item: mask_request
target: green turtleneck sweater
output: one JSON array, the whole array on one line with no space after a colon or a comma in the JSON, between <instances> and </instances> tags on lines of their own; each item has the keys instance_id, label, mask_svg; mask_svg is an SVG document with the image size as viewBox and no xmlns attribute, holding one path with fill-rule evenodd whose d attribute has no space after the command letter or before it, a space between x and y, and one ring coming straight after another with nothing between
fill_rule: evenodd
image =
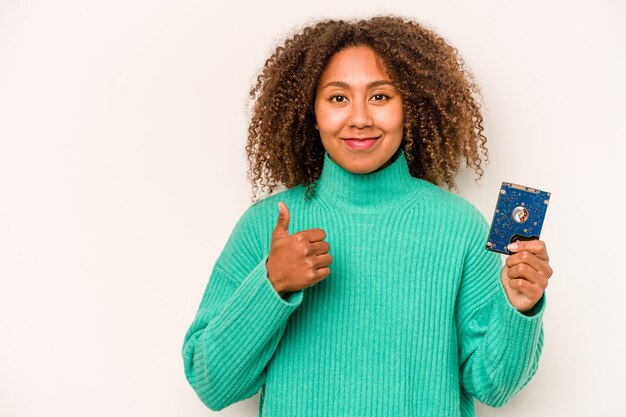
<instances>
[{"instance_id":1,"label":"green turtleneck sweater","mask_svg":"<svg viewBox=\"0 0 626 417\"><path fill-rule=\"evenodd\" d=\"M215 411L260 392L259 415L264 417L475 416L473 398L496 408L505 404L529 382L538 366L543 340L542 316L545 309L545 294L535 308L535 316L526 316L510 305L501 282L502 255L485 250L489 226L478 210L464 199L423 180L411 177L403 149L399 149L391 165L371 174L353 174L332 161L326 153L315 197L306 201L303 186L295 187L253 203L241 216L214 265L196 316L185 336L182 352L186 377L204 404ZM286 204L290 213L289 234L312 228L324 228L333 259L330 276L312 286L281 298L267 277L266 262L270 249L271 235L278 217L278 200Z\"/></svg>"}]
</instances>

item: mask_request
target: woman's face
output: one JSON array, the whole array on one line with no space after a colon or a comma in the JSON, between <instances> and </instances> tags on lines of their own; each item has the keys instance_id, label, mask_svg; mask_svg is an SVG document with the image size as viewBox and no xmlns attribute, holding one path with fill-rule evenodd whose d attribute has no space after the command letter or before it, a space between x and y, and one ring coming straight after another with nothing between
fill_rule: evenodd
<instances>
[{"instance_id":1,"label":"woman's face","mask_svg":"<svg viewBox=\"0 0 626 417\"><path fill-rule=\"evenodd\" d=\"M319 131L322 143L331 160L350 172L362 174L372 172L387 166L400 145L403 135L403 110L401 97L391 83L385 69L378 67L375 53L369 47L359 46L346 48L334 54L322 74L317 88L314 108L316 120L316 127Z\"/></svg>"}]
</instances>

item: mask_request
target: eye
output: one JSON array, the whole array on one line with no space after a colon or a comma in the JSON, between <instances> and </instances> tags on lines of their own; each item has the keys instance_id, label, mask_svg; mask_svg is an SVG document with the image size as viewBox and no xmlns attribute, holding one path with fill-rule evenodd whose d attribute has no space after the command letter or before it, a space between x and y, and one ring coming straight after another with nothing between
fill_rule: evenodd
<instances>
[{"instance_id":1,"label":"eye","mask_svg":"<svg viewBox=\"0 0 626 417\"><path fill-rule=\"evenodd\" d=\"M372 98L376 101L380 101L389 99L389 96L385 94L381 93L379 93L372 96Z\"/></svg>"},{"instance_id":2,"label":"eye","mask_svg":"<svg viewBox=\"0 0 626 417\"><path fill-rule=\"evenodd\" d=\"M341 103L345 101L345 96L339 95L334 95L330 97L330 101L332 102Z\"/></svg>"}]
</instances>

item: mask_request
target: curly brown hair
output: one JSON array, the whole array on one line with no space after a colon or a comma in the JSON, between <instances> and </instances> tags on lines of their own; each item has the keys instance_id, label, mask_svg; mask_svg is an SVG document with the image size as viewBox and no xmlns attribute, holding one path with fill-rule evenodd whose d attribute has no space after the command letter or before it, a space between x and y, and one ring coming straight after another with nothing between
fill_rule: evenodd
<instances>
[{"instance_id":1,"label":"curly brown hair","mask_svg":"<svg viewBox=\"0 0 626 417\"><path fill-rule=\"evenodd\" d=\"M436 185L456 189L455 176L461 168L461 158L465 158L467 167L473 168L480 179L484 172L481 166L489 161L479 103L480 91L470 70L466 68L456 48L451 46L441 37L417 22L397 16L385 15L362 20L324 20L304 28L277 47L265 64L250 91L252 115L248 130L248 140L245 148L250 166L247 177L252 181L254 190L267 188L270 195L280 183L288 188L305 184L307 199L315 194L316 181L320 176L323 164L324 152L319 133L315 128L314 102L318 82L332 55L345 48L355 46L366 46L372 49L383 61L393 84L402 97L404 116L404 134L401 145L404 150L411 175L428 181Z\"/></svg>"}]
</instances>

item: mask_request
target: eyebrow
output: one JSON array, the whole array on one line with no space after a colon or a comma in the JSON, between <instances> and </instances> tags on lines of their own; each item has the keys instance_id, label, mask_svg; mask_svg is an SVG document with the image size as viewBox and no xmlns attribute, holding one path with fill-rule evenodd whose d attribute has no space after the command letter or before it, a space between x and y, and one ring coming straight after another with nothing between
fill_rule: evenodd
<instances>
[{"instance_id":1,"label":"eyebrow","mask_svg":"<svg viewBox=\"0 0 626 417\"><path fill-rule=\"evenodd\" d=\"M350 88L349 84L343 81L331 81L323 86L322 89L333 86L349 89ZM393 87L393 85L391 81L385 80L380 80L369 83L367 86L367 89L377 87L381 85L389 85Z\"/></svg>"}]
</instances>

